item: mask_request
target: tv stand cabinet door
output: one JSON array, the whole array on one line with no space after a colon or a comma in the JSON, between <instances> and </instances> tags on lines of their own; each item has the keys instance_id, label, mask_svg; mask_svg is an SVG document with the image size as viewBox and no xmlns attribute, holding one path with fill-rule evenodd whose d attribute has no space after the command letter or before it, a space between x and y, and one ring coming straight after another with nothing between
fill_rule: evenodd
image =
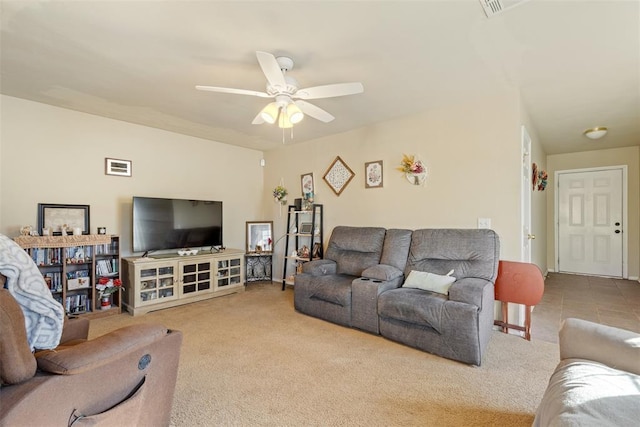
<instances>
[{"instance_id":1,"label":"tv stand cabinet door","mask_svg":"<svg viewBox=\"0 0 640 427\"><path fill-rule=\"evenodd\" d=\"M160 261L162 262L139 264L134 266L135 306L138 307L157 304L167 301L173 300L178 298L177 285L177 274L178 272L177 263L173 261Z\"/></svg>"},{"instance_id":2,"label":"tv stand cabinet door","mask_svg":"<svg viewBox=\"0 0 640 427\"><path fill-rule=\"evenodd\" d=\"M216 275L215 279L216 283L215 291L220 291L244 286L244 267L243 262L244 254L241 253L236 255L232 255L222 258L218 258L215 263L216 265Z\"/></svg>"},{"instance_id":3,"label":"tv stand cabinet door","mask_svg":"<svg viewBox=\"0 0 640 427\"><path fill-rule=\"evenodd\" d=\"M200 259L191 261L182 261L178 263L178 266L180 274L179 278L180 290L180 298L206 293L212 292L214 287L213 278L213 272L215 261L214 259Z\"/></svg>"}]
</instances>

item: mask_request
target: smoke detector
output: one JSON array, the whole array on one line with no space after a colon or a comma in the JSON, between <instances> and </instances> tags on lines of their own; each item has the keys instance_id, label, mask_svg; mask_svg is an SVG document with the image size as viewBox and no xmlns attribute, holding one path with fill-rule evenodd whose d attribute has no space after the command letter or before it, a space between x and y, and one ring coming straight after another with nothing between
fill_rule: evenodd
<instances>
[{"instance_id":1,"label":"smoke detector","mask_svg":"<svg viewBox=\"0 0 640 427\"><path fill-rule=\"evenodd\" d=\"M490 18L504 11L512 8L522 4L530 0L479 0L482 6L487 17Z\"/></svg>"}]
</instances>

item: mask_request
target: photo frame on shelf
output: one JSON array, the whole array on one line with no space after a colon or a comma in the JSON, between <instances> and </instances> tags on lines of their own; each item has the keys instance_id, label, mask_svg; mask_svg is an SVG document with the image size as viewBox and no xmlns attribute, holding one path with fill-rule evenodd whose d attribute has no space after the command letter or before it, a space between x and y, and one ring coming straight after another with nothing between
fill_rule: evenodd
<instances>
[{"instance_id":1,"label":"photo frame on shelf","mask_svg":"<svg viewBox=\"0 0 640 427\"><path fill-rule=\"evenodd\" d=\"M307 173L301 175L301 192L304 199L308 199L309 197L313 197L314 191L314 186L313 173Z\"/></svg>"},{"instance_id":2,"label":"photo frame on shelf","mask_svg":"<svg viewBox=\"0 0 640 427\"><path fill-rule=\"evenodd\" d=\"M273 221L246 221L246 253L252 253L271 252L273 243Z\"/></svg>"},{"instance_id":3,"label":"photo frame on shelf","mask_svg":"<svg viewBox=\"0 0 640 427\"><path fill-rule=\"evenodd\" d=\"M383 188L383 161L379 160L365 163L365 188Z\"/></svg>"},{"instance_id":4,"label":"photo frame on shelf","mask_svg":"<svg viewBox=\"0 0 640 427\"><path fill-rule=\"evenodd\" d=\"M353 178L355 174L343 160L338 156L337 156L326 172L323 178L335 194L339 196Z\"/></svg>"},{"instance_id":5,"label":"photo frame on shelf","mask_svg":"<svg viewBox=\"0 0 640 427\"><path fill-rule=\"evenodd\" d=\"M315 242L312 249L312 258L316 259L321 257L322 248L322 244L318 242Z\"/></svg>"},{"instance_id":6,"label":"photo frame on shelf","mask_svg":"<svg viewBox=\"0 0 640 427\"><path fill-rule=\"evenodd\" d=\"M310 222L302 222L300 226L300 229L299 233L302 234L312 234L313 230L313 224Z\"/></svg>"},{"instance_id":7,"label":"photo frame on shelf","mask_svg":"<svg viewBox=\"0 0 640 427\"><path fill-rule=\"evenodd\" d=\"M52 230L52 235L62 235L62 230L65 225L67 230L72 230L76 228L80 228L83 234L89 234L90 226L90 209L89 205L48 204L47 204L38 203L38 231L41 235L43 229Z\"/></svg>"},{"instance_id":8,"label":"photo frame on shelf","mask_svg":"<svg viewBox=\"0 0 640 427\"><path fill-rule=\"evenodd\" d=\"M130 177L132 176L132 161L119 159L105 158L105 174L110 175Z\"/></svg>"}]
</instances>

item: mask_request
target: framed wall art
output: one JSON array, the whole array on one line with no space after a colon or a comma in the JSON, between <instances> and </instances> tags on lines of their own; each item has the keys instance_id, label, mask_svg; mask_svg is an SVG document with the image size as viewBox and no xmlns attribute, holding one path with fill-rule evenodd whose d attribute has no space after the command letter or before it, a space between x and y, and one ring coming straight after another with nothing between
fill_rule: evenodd
<instances>
[{"instance_id":1,"label":"framed wall art","mask_svg":"<svg viewBox=\"0 0 640 427\"><path fill-rule=\"evenodd\" d=\"M383 188L383 161L379 160L365 163L365 188Z\"/></svg>"},{"instance_id":2,"label":"framed wall art","mask_svg":"<svg viewBox=\"0 0 640 427\"><path fill-rule=\"evenodd\" d=\"M323 177L325 181L334 192L335 194L339 196L353 178L355 174L343 160L338 155Z\"/></svg>"},{"instance_id":3,"label":"framed wall art","mask_svg":"<svg viewBox=\"0 0 640 427\"><path fill-rule=\"evenodd\" d=\"M105 174L112 175L130 177L132 176L132 162L129 160L114 159L110 158L105 158Z\"/></svg>"},{"instance_id":4,"label":"framed wall art","mask_svg":"<svg viewBox=\"0 0 640 427\"><path fill-rule=\"evenodd\" d=\"M313 198L314 190L314 182L312 173L307 173L302 175L301 176L301 187L302 195L304 199Z\"/></svg>"},{"instance_id":5,"label":"framed wall art","mask_svg":"<svg viewBox=\"0 0 640 427\"><path fill-rule=\"evenodd\" d=\"M90 209L89 205L43 204L45 203L38 203L38 232L42 235L43 228L52 231L53 235L61 235L64 228L71 230L78 228L82 229L82 234L89 234L90 226Z\"/></svg>"}]
</instances>

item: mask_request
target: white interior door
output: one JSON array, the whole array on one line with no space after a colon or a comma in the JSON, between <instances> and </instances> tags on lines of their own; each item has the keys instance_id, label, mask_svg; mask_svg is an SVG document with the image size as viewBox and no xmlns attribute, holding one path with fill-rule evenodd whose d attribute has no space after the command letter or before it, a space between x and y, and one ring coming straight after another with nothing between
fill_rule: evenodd
<instances>
[{"instance_id":1,"label":"white interior door","mask_svg":"<svg viewBox=\"0 0 640 427\"><path fill-rule=\"evenodd\" d=\"M521 194L521 262L531 262L531 240L535 238L531 230L531 204L532 182L531 139L524 125L521 129L521 141L522 147L521 151L522 155Z\"/></svg>"},{"instance_id":2,"label":"white interior door","mask_svg":"<svg viewBox=\"0 0 640 427\"><path fill-rule=\"evenodd\" d=\"M556 174L558 185L557 213L558 217L558 271L563 272L616 277L623 277L623 168L612 168L610 169L559 172Z\"/></svg>"}]
</instances>

